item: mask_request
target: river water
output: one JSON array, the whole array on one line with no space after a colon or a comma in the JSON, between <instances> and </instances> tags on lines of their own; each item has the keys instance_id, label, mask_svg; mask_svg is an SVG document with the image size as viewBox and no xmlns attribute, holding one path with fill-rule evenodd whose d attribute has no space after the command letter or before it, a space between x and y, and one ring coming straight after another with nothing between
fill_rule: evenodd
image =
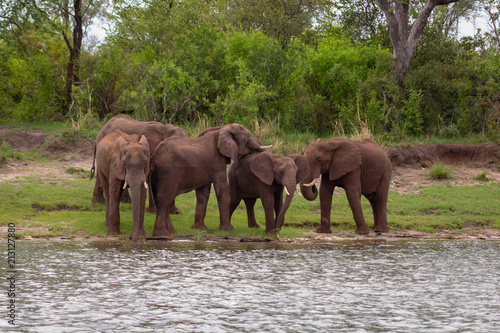
<instances>
[{"instance_id":1,"label":"river water","mask_svg":"<svg viewBox=\"0 0 500 333\"><path fill-rule=\"evenodd\" d=\"M9 326L6 317L0 323L0 331L41 332L355 332L500 332L500 242L472 240L418 241L356 241L316 244L154 242L139 243L94 241L82 242L16 242L16 327ZM3 276L7 275L6 268L2 267Z\"/></svg>"}]
</instances>

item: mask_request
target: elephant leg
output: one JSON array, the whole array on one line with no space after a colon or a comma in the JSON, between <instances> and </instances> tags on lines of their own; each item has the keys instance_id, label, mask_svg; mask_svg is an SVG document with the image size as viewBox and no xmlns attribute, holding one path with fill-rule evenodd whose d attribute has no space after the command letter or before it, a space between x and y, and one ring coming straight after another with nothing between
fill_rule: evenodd
<instances>
[{"instance_id":1,"label":"elephant leg","mask_svg":"<svg viewBox=\"0 0 500 333\"><path fill-rule=\"evenodd\" d=\"M377 232L385 232L389 231L387 223L387 196L374 194L366 198L370 201L374 217L374 225L373 230Z\"/></svg>"},{"instance_id":2,"label":"elephant leg","mask_svg":"<svg viewBox=\"0 0 500 333\"><path fill-rule=\"evenodd\" d=\"M104 193L103 192L103 188L100 181L99 176L97 176L93 192L92 202L95 203L105 203Z\"/></svg>"},{"instance_id":3,"label":"elephant leg","mask_svg":"<svg viewBox=\"0 0 500 333\"><path fill-rule=\"evenodd\" d=\"M111 235L114 234L120 234L120 216L119 207L121 191L121 187L123 186L121 181L117 179L110 179L109 186L107 191L108 197L106 204L107 218L107 233Z\"/></svg>"},{"instance_id":4,"label":"elephant leg","mask_svg":"<svg viewBox=\"0 0 500 333\"><path fill-rule=\"evenodd\" d=\"M206 225L204 224L204 220L206 213L210 192L211 184L209 184L196 189L196 197L197 199L195 215L195 221L192 228L201 229L207 229Z\"/></svg>"},{"instance_id":5,"label":"elephant leg","mask_svg":"<svg viewBox=\"0 0 500 333\"><path fill-rule=\"evenodd\" d=\"M165 188L164 182L153 190L156 210L156 216L153 233L153 236L169 236L174 233L174 229L170 219L169 202L173 202L176 197L172 194L168 193L169 188Z\"/></svg>"},{"instance_id":6,"label":"elephant leg","mask_svg":"<svg viewBox=\"0 0 500 333\"><path fill-rule=\"evenodd\" d=\"M266 228L265 232L268 233L275 233L275 214L274 210L275 206L275 202L274 193L273 195L265 196L261 197L261 201L264 209L265 214Z\"/></svg>"},{"instance_id":7,"label":"elephant leg","mask_svg":"<svg viewBox=\"0 0 500 333\"><path fill-rule=\"evenodd\" d=\"M369 230L366 224L363 214L362 210L361 201L360 186L355 185L353 186L346 186L345 189L348 201L353 214L354 219L356 224L356 233L362 235L369 234Z\"/></svg>"},{"instance_id":8,"label":"elephant leg","mask_svg":"<svg viewBox=\"0 0 500 333\"><path fill-rule=\"evenodd\" d=\"M180 210L176 207L175 203L175 199L171 207L170 208L170 214L179 214L180 212Z\"/></svg>"},{"instance_id":9,"label":"elephant leg","mask_svg":"<svg viewBox=\"0 0 500 333\"><path fill-rule=\"evenodd\" d=\"M226 172L223 172L214 182L214 187L217 199L219 209L220 221L219 230L230 230L234 229L230 222L230 213L229 204L230 202L229 189Z\"/></svg>"},{"instance_id":10,"label":"elephant leg","mask_svg":"<svg viewBox=\"0 0 500 333\"><path fill-rule=\"evenodd\" d=\"M156 209L154 201L154 196L152 190L152 185L150 181L149 183L148 190L148 194L149 200L148 198L149 204L147 210L147 212L153 213L157 210ZM181 212L180 211L175 205L175 199L174 202L170 209L170 214L178 214Z\"/></svg>"},{"instance_id":11,"label":"elephant leg","mask_svg":"<svg viewBox=\"0 0 500 333\"><path fill-rule=\"evenodd\" d=\"M320 188L319 190L321 215L320 226L316 231L318 233L331 233L331 216L332 200L333 192L335 187L330 181L326 180L329 177L322 177Z\"/></svg>"},{"instance_id":12,"label":"elephant leg","mask_svg":"<svg viewBox=\"0 0 500 333\"><path fill-rule=\"evenodd\" d=\"M239 205L241 201L241 197L236 194L235 194L232 192L231 191L230 198L230 219L237 208Z\"/></svg>"},{"instance_id":13,"label":"elephant leg","mask_svg":"<svg viewBox=\"0 0 500 333\"><path fill-rule=\"evenodd\" d=\"M257 200L253 198L251 199L244 199L245 204L246 208L248 225L249 228L260 228L259 224L256 221L254 208L256 201Z\"/></svg>"},{"instance_id":14,"label":"elephant leg","mask_svg":"<svg viewBox=\"0 0 500 333\"><path fill-rule=\"evenodd\" d=\"M276 191L274 194L274 205L275 219L277 219L280 212L283 206L283 190L279 190L281 191Z\"/></svg>"},{"instance_id":15,"label":"elephant leg","mask_svg":"<svg viewBox=\"0 0 500 333\"><path fill-rule=\"evenodd\" d=\"M154 201L152 185L150 180L148 179L149 186L148 187L148 200L149 204L147 210L147 212L153 213L157 210L156 209Z\"/></svg>"}]
</instances>

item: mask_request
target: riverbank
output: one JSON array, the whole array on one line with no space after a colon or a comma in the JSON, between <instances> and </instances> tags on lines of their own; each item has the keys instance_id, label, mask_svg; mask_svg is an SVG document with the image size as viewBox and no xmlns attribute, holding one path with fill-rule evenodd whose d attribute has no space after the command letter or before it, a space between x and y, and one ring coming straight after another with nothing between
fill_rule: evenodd
<instances>
[{"instance_id":1,"label":"riverbank","mask_svg":"<svg viewBox=\"0 0 500 333\"><path fill-rule=\"evenodd\" d=\"M234 230L230 232L218 231L218 218L215 198L210 200L206 223L208 231L191 230L193 205L195 201L193 193L179 196L179 205L183 213L174 217L174 226L178 232L169 240L186 241L264 242L269 241L285 242L394 239L500 239L500 172L495 155L498 145L460 145L462 150L456 145L425 146L387 149L394 165L388 207L390 232L361 236L354 234L354 222L343 191L339 189L335 191L334 206L332 213L332 234L318 234L314 232L319 223L319 201L309 202L299 197L294 198L284 226L277 237L268 238L261 229L250 229L246 227L246 215L243 203L233 217ZM128 240L130 206L122 204L122 237L106 237L103 220L104 205L90 203L93 183L88 181L88 172L92 165L92 144L84 140L65 141L38 133L23 132L11 140L14 154L0 163L0 181L1 213L0 236L6 239L8 223L15 223L18 239L92 240ZM428 167L439 160L450 170L450 178L438 180L430 178ZM151 235L155 215L147 212L145 220L146 232ZM369 204L364 201L363 207L368 226L373 225ZM17 158L14 153L25 154L29 150L34 158L27 159ZM256 207L257 213L262 210L259 202Z\"/></svg>"}]
</instances>

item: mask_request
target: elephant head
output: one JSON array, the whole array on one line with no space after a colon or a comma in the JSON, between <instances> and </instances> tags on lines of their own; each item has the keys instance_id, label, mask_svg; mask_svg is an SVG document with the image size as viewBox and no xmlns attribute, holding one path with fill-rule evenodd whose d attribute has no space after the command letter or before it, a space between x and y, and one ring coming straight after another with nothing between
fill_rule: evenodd
<instances>
[{"instance_id":1,"label":"elephant head","mask_svg":"<svg viewBox=\"0 0 500 333\"><path fill-rule=\"evenodd\" d=\"M113 145L111 155L111 171L117 178L125 181L124 188L129 187L131 192L133 219L132 238L133 242L137 240L142 224L144 216L144 209L146 194L147 184L146 180L149 173L150 152L148 140L145 136L131 135L126 137L123 136L118 138Z\"/></svg>"},{"instance_id":2,"label":"elephant head","mask_svg":"<svg viewBox=\"0 0 500 333\"><path fill-rule=\"evenodd\" d=\"M184 130L180 128L170 124L164 124L157 122L152 122L146 124L142 129L139 134L146 136L149 144L151 154L161 141L167 138L172 137L179 137L184 139L188 139L188 136Z\"/></svg>"},{"instance_id":3,"label":"elephant head","mask_svg":"<svg viewBox=\"0 0 500 333\"><path fill-rule=\"evenodd\" d=\"M256 176L265 184L271 186L274 181L282 185L286 195L285 201L275 221L275 229L279 231L284 221L284 217L286 212L289 207L294 195L296 189L296 185L308 175L309 171L309 167L306 159L301 155L296 154L287 156L279 156L266 151L259 154L250 162L250 171Z\"/></svg>"},{"instance_id":4,"label":"elephant head","mask_svg":"<svg viewBox=\"0 0 500 333\"><path fill-rule=\"evenodd\" d=\"M328 176L331 181L338 179L361 166L362 159L362 155L361 151L355 143L351 141L338 138L334 138L327 141L319 139L309 145L304 154L309 166L309 174L300 185L301 192L306 199L310 201L317 199L318 191L315 184L318 178L322 175L324 177Z\"/></svg>"},{"instance_id":5,"label":"elephant head","mask_svg":"<svg viewBox=\"0 0 500 333\"><path fill-rule=\"evenodd\" d=\"M198 138L210 132L219 131L219 135L217 141L217 145L220 153L226 157L230 158L235 163L239 162L239 158L255 151L262 151L271 146L263 146L261 142L246 128L239 124L234 123L232 124L211 128L199 133Z\"/></svg>"}]
</instances>

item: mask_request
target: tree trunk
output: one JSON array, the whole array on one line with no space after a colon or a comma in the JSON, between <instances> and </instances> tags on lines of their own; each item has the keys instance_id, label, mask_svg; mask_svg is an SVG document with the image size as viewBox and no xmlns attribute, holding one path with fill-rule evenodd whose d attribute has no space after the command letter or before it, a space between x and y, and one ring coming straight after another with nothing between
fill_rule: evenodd
<instances>
[{"instance_id":1,"label":"tree trunk","mask_svg":"<svg viewBox=\"0 0 500 333\"><path fill-rule=\"evenodd\" d=\"M395 60L394 68L399 85L403 87L403 81L408 71L411 59L418 43L420 37L434 8L439 5L444 5L460 1L461 0L430 0L420 11L410 31L409 30L409 15L410 5L408 0L396 0L392 1L386 0L378 0L388 22L390 38L393 48L393 56Z\"/></svg>"},{"instance_id":2,"label":"tree trunk","mask_svg":"<svg viewBox=\"0 0 500 333\"><path fill-rule=\"evenodd\" d=\"M78 62L80 57L82 41L83 37L83 21L82 4L82 0L74 0L74 24L72 33L73 39L71 44L64 31L62 33L64 39L67 47L70 53L69 61L67 69L66 84L66 97L67 101L68 111L72 101L72 87L75 82L78 82L78 73L79 69Z\"/></svg>"}]
</instances>

